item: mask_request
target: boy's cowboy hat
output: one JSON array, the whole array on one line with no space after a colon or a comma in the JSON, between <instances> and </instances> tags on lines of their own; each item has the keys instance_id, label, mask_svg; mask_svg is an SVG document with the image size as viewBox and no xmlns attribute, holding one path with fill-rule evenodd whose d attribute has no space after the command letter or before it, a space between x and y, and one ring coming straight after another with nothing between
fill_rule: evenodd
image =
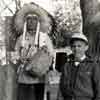
<instances>
[{"instance_id":1,"label":"boy's cowboy hat","mask_svg":"<svg viewBox=\"0 0 100 100\"><path fill-rule=\"evenodd\" d=\"M71 37L70 43L71 43L75 40L81 40L87 43L88 45L88 40L86 36L82 33L74 33Z\"/></svg>"}]
</instances>

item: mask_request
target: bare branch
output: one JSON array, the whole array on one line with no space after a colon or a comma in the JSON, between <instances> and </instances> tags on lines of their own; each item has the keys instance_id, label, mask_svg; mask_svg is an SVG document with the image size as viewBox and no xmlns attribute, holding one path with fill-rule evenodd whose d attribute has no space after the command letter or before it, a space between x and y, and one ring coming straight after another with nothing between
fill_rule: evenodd
<instances>
[{"instance_id":1,"label":"bare branch","mask_svg":"<svg viewBox=\"0 0 100 100\"><path fill-rule=\"evenodd\" d=\"M2 0L2 1L5 6L4 10L5 9L8 9L13 15L14 13L13 12L5 2L4 0ZM1 11L1 13L2 13L2 12Z\"/></svg>"},{"instance_id":2,"label":"bare branch","mask_svg":"<svg viewBox=\"0 0 100 100\"><path fill-rule=\"evenodd\" d=\"M21 10L21 0L18 0L18 5Z\"/></svg>"},{"instance_id":3,"label":"bare branch","mask_svg":"<svg viewBox=\"0 0 100 100\"><path fill-rule=\"evenodd\" d=\"M21 1L19 0L15 0L16 10L17 12L21 7Z\"/></svg>"}]
</instances>

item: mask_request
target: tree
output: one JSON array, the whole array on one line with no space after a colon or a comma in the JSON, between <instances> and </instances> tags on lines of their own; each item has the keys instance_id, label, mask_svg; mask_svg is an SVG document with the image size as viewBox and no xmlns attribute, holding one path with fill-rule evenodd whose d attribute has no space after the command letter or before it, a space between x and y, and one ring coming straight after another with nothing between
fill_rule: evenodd
<instances>
[{"instance_id":1,"label":"tree","mask_svg":"<svg viewBox=\"0 0 100 100\"><path fill-rule=\"evenodd\" d=\"M85 35L86 33L87 38L88 36L90 48L88 52L90 55L99 57L100 55L100 32L99 34L100 27L99 29L100 25L99 27L100 23L99 19L100 20L99 18L100 16L98 13L99 13L99 8L100 10L99 5L99 0L80 0L80 5L82 13L83 21L83 31Z\"/></svg>"}]
</instances>

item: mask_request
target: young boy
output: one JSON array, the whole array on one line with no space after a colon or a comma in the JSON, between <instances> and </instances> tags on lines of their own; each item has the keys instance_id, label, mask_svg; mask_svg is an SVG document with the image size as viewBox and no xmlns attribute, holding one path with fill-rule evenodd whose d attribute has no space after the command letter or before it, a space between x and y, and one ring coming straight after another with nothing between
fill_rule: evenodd
<instances>
[{"instance_id":1,"label":"young boy","mask_svg":"<svg viewBox=\"0 0 100 100\"><path fill-rule=\"evenodd\" d=\"M71 47L73 53L71 54L67 60L66 64L62 67L62 73L60 83L60 90L62 97L63 100L100 100L100 68L95 61L86 55L86 51L88 50L88 41L85 35L84 34L76 33L74 34L73 34L70 41ZM60 100L61 100L61 98L57 98Z\"/></svg>"}]
</instances>

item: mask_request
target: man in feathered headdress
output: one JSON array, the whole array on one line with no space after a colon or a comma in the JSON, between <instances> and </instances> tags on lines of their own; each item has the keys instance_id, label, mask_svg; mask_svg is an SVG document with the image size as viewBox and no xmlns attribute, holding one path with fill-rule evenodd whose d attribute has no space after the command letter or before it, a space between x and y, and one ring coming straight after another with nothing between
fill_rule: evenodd
<instances>
[{"instance_id":1,"label":"man in feathered headdress","mask_svg":"<svg viewBox=\"0 0 100 100\"><path fill-rule=\"evenodd\" d=\"M43 100L44 90L44 76L39 77L32 71L32 67L31 63L30 63L34 55L34 53L35 55L39 46L39 30L40 26L38 25L40 25L38 20L38 16L34 14L28 14L25 19L24 27L23 29L23 33L19 38L17 41L16 46L16 50L17 50L20 57L19 58L20 60L19 61L20 63L17 71L18 77L18 100Z\"/></svg>"}]
</instances>

